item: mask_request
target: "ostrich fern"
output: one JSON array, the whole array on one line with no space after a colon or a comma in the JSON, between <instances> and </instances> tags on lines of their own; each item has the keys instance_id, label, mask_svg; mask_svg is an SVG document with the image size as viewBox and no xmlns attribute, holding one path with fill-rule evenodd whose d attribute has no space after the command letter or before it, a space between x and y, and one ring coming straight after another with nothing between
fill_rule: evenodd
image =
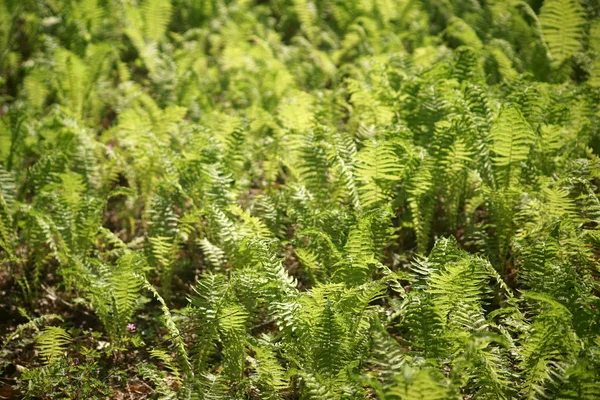
<instances>
[{"instance_id":1,"label":"ostrich fern","mask_svg":"<svg viewBox=\"0 0 600 400\"><path fill-rule=\"evenodd\" d=\"M0 1L0 253L1 371L28 398L116 398L125 395L169 399L550 399L597 399L600 395L599 198L600 158L599 25L597 4L590 0L499 1L317 0L237 1L213 0L137 0L31 1Z\"/></svg>"}]
</instances>

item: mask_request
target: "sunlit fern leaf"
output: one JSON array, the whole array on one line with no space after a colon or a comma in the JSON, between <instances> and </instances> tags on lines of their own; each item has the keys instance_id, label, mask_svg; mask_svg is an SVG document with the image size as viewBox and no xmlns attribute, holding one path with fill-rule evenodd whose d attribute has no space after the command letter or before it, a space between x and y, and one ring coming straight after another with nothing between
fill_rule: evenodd
<instances>
[{"instance_id":1,"label":"sunlit fern leaf","mask_svg":"<svg viewBox=\"0 0 600 400\"><path fill-rule=\"evenodd\" d=\"M578 358L577 363L566 370L562 381L558 383L557 394L557 398L563 400L590 399L600 398L600 384L595 373L600 367L598 360L594 361L594 357L588 357L589 354L597 353L599 347L595 346L588 350L586 356Z\"/></svg>"},{"instance_id":2,"label":"sunlit fern leaf","mask_svg":"<svg viewBox=\"0 0 600 400\"><path fill-rule=\"evenodd\" d=\"M155 236L147 238L150 242L152 254L157 263L160 267L165 268L169 266L174 258L174 254L175 250L172 239L168 237L160 236Z\"/></svg>"},{"instance_id":3,"label":"sunlit fern leaf","mask_svg":"<svg viewBox=\"0 0 600 400\"><path fill-rule=\"evenodd\" d=\"M13 176L0 165L0 248L4 249L10 256L14 256L13 242L16 237L15 236L12 228L13 220L13 205L15 204L16 192L16 186Z\"/></svg>"},{"instance_id":4,"label":"sunlit fern leaf","mask_svg":"<svg viewBox=\"0 0 600 400\"><path fill-rule=\"evenodd\" d=\"M466 258L460 261L445 265L444 270L430 276L428 292L434 295L433 300L442 318L448 321L449 327L455 324L461 327L456 329L480 330L486 327L480 323L483 313L481 306L485 286L490 277L481 260Z\"/></svg>"},{"instance_id":5,"label":"sunlit fern leaf","mask_svg":"<svg viewBox=\"0 0 600 400\"><path fill-rule=\"evenodd\" d=\"M319 261L318 257L315 253L308 249L300 248L295 248L294 251L300 262L307 270L309 275L313 281L318 282L319 277L323 274L323 267Z\"/></svg>"},{"instance_id":6,"label":"sunlit fern leaf","mask_svg":"<svg viewBox=\"0 0 600 400\"><path fill-rule=\"evenodd\" d=\"M134 273L143 271L144 265L144 260L138 255L134 253L127 253L118 260L116 270L113 274L110 286L114 297L115 317L114 323L119 324L118 330L123 333L127 324L131 323L133 315L138 305L142 283Z\"/></svg>"},{"instance_id":7,"label":"sunlit fern leaf","mask_svg":"<svg viewBox=\"0 0 600 400\"><path fill-rule=\"evenodd\" d=\"M310 39L313 39L315 32L316 27L312 26L316 23L317 17L317 9L315 3L309 2L306 0L295 0L291 3L293 4L293 9L296 14L299 21L301 25L301 29L305 32Z\"/></svg>"},{"instance_id":8,"label":"sunlit fern leaf","mask_svg":"<svg viewBox=\"0 0 600 400\"><path fill-rule=\"evenodd\" d=\"M516 376L512 371L509 364L510 360L507 356L507 352L503 347L508 345L501 336L483 333L469 337L468 342L463 344L463 350L455 362L455 368L461 373L467 372L474 386L472 389L477 397L502 400L510 399L512 394L514 397L514 383ZM517 351L513 347L511 351Z\"/></svg>"},{"instance_id":9,"label":"sunlit fern leaf","mask_svg":"<svg viewBox=\"0 0 600 400\"><path fill-rule=\"evenodd\" d=\"M203 238L198 242L203 252L205 258L214 269L219 270L225 266L227 262L227 258L224 251L217 246L213 244L205 238Z\"/></svg>"},{"instance_id":10,"label":"sunlit fern leaf","mask_svg":"<svg viewBox=\"0 0 600 400\"><path fill-rule=\"evenodd\" d=\"M301 133L308 131L312 125L314 117L313 114L313 100L311 95L305 92L299 91L295 91L289 96L285 98L281 101L277 115L280 122L286 129L292 130Z\"/></svg>"},{"instance_id":11,"label":"sunlit fern leaf","mask_svg":"<svg viewBox=\"0 0 600 400\"><path fill-rule=\"evenodd\" d=\"M285 369L282 367L273 350L266 345L261 345L259 346L253 346L253 350L255 351L256 367L259 380L259 385L263 387L263 391L267 393L271 392L275 395L280 391L286 389L288 385Z\"/></svg>"},{"instance_id":12,"label":"sunlit fern leaf","mask_svg":"<svg viewBox=\"0 0 600 400\"><path fill-rule=\"evenodd\" d=\"M284 220L284 213L280 206L283 202L283 197L281 196L258 195L253 204L253 213L263 220L265 224L270 230L275 237L281 237L285 236L285 230L286 228L283 222Z\"/></svg>"},{"instance_id":13,"label":"sunlit fern leaf","mask_svg":"<svg viewBox=\"0 0 600 400\"><path fill-rule=\"evenodd\" d=\"M539 131L539 128L546 117L546 113L548 113L549 101L550 100L548 94L541 85L536 84L532 84L529 82L515 82L516 87L510 95L509 100L517 106L525 118L536 132Z\"/></svg>"},{"instance_id":14,"label":"sunlit fern leaf","mask_svg":"<svg viewBox=\"0 0 600 400\"><path fill-rule=\"evenodd\" d=\"M427 251L430 239L431 221L435 204L433 193L434 186L433 185L432 167L433 159L430 157L425 160L410 181L409 192L408 205L411 212L413 228L415 230L417 238L417 247L419 252L423 254Z\"/></svg>"},{"instance_id":15,"label":"sunlit fern leaf","mask_svg":"<svg viewBox=\"0 0 600 400\"><path fill-rule=\"evenodd\" d=\"M62 317L58 315L54 314L46 314L39 317L31 319L28 322L18 325L15 330L8 335L3 339L2 347L0 349L2 350L13 340L18 338L21 333L27 330L31 329L39 333L39 329L38 327L52 319L56 319L60 321L63 321Z\"/></svg>"},{"instance_id":16,"label":"sunlit fern leaf","mask_svg":"<svg viewBox=\"0 0 600 400\"><path fill-rule=\"evenodd\" d=\"M214 226L211 230L211 233L224 244L223 249L227 255L234 251L239 242L242 238L241 234L231 219L219 208L211 206L209 215Z\"/></svg>"},{"instance_id":17,"label":"sunlit fern leaf","mask_svg":"<svg viewBox=\"0 0 600 400\"><path fill-rule=\"evenodd\" d=\"M207 273L202 275L193 288L195 295L188 299L190 303L184 314L190 319L187 319L187 326L192 330L194 338L190 351L196 368L204 368L209 361L211 356L216 352L219 338L219 315L222 315L222 309L227 299L227 283L222 275L215 275L211 273Z\"/></svg>"},{"instance_id":18,"label":"sunlit fern leaf","mask_svg":"<svg viewBox=\"0 0 600 400\"><path fill-rule=\"evenodd\" d=\"M159 349L151 349L149 352L152 357L162 362L163 365L171 372L174 379L177 384L181 385L182 381L181 374L178 368L174 363L171 355L164 351Z\"/></svg>"},{"instance_id":19,"label":"sunlit fern leaf","mask_svg":"<svg viewBox=\"0 0 600 400\"><path fill-rule=\"evenodd\" d=\"M44 104L49 93L47 78L47 75L40 69L35 69L25 77L23 84L25 93L27 97L27 101L35 108L41 108Z\"/></svg>"},{"instance_id":20,"label":"sunlit fern leaf","mask_svg":"<svg viewBox=\"0 0 600 400\"><path fill-rule=\"evenodd\" d=\"M407 358L406 350L390 334L385 328L384 323L378 319L375 319L371 338L372 346L369 355L369 362L381 377L386 385L390 385L396 374L400 373L403 366Z\"/></svg>"},{"instance_id":21,"label":"sunlit fern leaf","mask_svg":"<svg viewBox=\"0 0 600 400\"><path fill-rule=\"evenodd\" d=\"M185 117L187 110L185 107L175 106L168 106L163 110L155 111L151 114L153 125L153 131L161 140L168 135L177 132L179 125ZM169 1L165 0L160 0L163 1Z\"/></svg>"},{"instance_id":22,"label":"sunlit fern leaf","mask_svg":"<svg viewBox=\"0 0 600 400\"><path fill-rule=\"evenodd\" d=\"M228 168L230 173L237 177L240 174L242 165L244 161L243 146L248 139L247 138L249 127L248 123L244 121L243 123L233 129L233 131L225 138L226 146L226 151L224 155L224 165Z\"/></svg>"},{"instance_id":23,"label":"sunlit fern leaf","mask_svg":"<svg viewBox=\"0 0 600 400\"><path fill-rule=\"evenodd\" d=\"M89 69L82 59L75 54L65 49L60 48L55 54L55 61L57 65L57 80L55 83L58 89L59 96L63 103L77 116L82 116L84 112L84 105L86 101L86 95L89 91Z\"/></svg>"},{"instance_id":24,"label":"sunlit fern leaf","mask_svg":"<svg viewBox=\"0 0 600 400\"><path fill-rule=\"evenodd\" d=\"M456 60L453 67L452 77L460 81L465 81L474 82L481 81L484 75L481 63L479 59L479 55L472 47L462 46L456 50L455 54Z\"/></svg>"},{"instance_id":25,"label":"sunlit fern leaf","mask_svg":"<svg viewBox=\"0 0 600 400\"><path fill-rule=\"evenodd\" d=\"M259 218L251 215L248 211L243 210L239 205L233 205L228 208L228 210L240 218L244 223L240 230L242 237L254 237L263 239L267 239L272 237L271 232Z\"/></svg>"},{"instance_id":26,"label":"sunlit fern leaf","mask_svg":"<svg viewBox=\"0 0 600 400\"><path fill-rule=\"evenodd\" d=\"M170 190L165 188L160 188L152 198L150 204L150 208L148 212L150 226L149 233L152 236L161 236L167 239L173 239L176 235L178 231L179 217L174 210L173 198L174 196Z\"/></svg>"},{"instance_id":27,"label":"sunlit fern leaf","mask_svg":"<svg viewBox=\"0 0 600 400\"><path fill-rule=\"evenodd\" d=\"M238 304L232 304L226 306L219 310L218 321L219 328L225 336L240 335L246 330L244 329L248 316L247 312Z\"/></svg>"},{"instance_id":28,"label":"sunlit fern leaf","mask_svg":"<svg viewBox=\"0 0 600 400\"><path fill-rule=\"evenodd\" d=\"M490 55L493 60L500 77L504 80L509 81L514 79L518 77L518 73L514 68L511 60L506 53L502 45L505 43L499 42L501 43L491 47L489 51Z\"/></svg>"},{"instance_id":29,"label":"sunlit fern leaf","mask_svg":"<svg viewBox=\"0 0 600 400\"><path fill-rule=\"evenodd\" d=\"M588 82L591 86L596 87L600 87L600 20L597 19L591 26L589 36L589 42L590 48L594 51L595 55L594 59L591 66L590 75Z\"/></svg>"},{"instance_id":30,"label":"sunlit fern leaf","mask_svg":"<svg viewBox=\"0 0 600 400\"><path fill-rule=\"evenodd\" d=\"M478 36L474 29L465 21L458 17L454 17L448 22L450 22L446 29L445 33L448 38L452 40L456 41L460 44L470 46L477 50L483 49L483 44L481 40Z\"/></svg>"},{"instance_id":31,"label":"sunlit fern leaf","mask_svg":"<svg viewBox=\"0 0 600 400\"><path fill-rule=\"evenodd\" d=\"M542 32L550 53L553 66L557 67L581 48L581 41L583 37L583 26L585 23L585 18L584 9L577 0L545 0L542 6L539 19L542 27Z\"/></svg>"},{"instance_id":32,"label":"sunlit fern leaf","mask_svg":"<svg viewBox=\"0 0 600 400\"><path fill-rule=\"evenodd\" d=\"M503 186L508 186L515 181L520 170L520 164L528 159L530 148L533 141L533 132L529 124L523 117L520 111L514 105L508 105L503 108L493 125L491 130L492 148L494 155L493 159L499 184Z\"/></svg>"},{"instance_id":33,"label":"sunlit fern leaf","mask_svg":"<svg viewBox=\"0 0 600 400\"><path fill-rule=\"evenodd\" d=\"M360 203L352 166L354 161L354 157L357 151L356 146L350 135L344 135L340 133L334 133L332 138L333 140L333 145L329 154L329 157L331 165L339 170L340 177L340 181L345 185L348 198L352 205L357 208L360 207Z\"/></svg>"},{"instance_id":34,"label":"sunlit fern leaf","mask_svg":"<svg viewBox=\"0 0 600 400\"><path fill-rule=\"evenodd\" d=\"M324 201L330 197L331 193L328 187L330 178L330 164L327 155L329 152L329 146L325 138L325 127L319 127L304 134L302 138L302 146L299 152L300 163L299 174L303 182L310 191L320 200Z\"/></svg>"},{"instance_id":35,"label":"sunlit fern leaf","mask_svg":"<svg viewBox=\"0 0 600 400\"><path fill-rule=\"evenodd\" d=\"M242 379L245 370L247 351L247 344L243 334L235 332L228 335L223 335L221 341L223 345L222 353L223 359L222 365L223 369L223 375L227 377L229 380L234 382Z\"/></svg>"},{"instance_id":36,"label":"sunlit fern leaf","mask_svg":"<svg viewBox=\"0 0 600 400\"><path fill-rule=\"evenodd\" d=\"M464 97L469 109L472 113L476 124L480 132L488 132L493 116L489 104L489 100L488 95L482 86L476 84L466 83L463 90L464 94Z\"/></svg>"},{"instance_id":37,"label":"sunlit fern leaf","mask_svg":"<svg viewBox=\"0 0 600 400\"><path fill-rule=\"evenodd\" d=\"M172 5L170 0L144 0L144 1L141 7L144 21L144 33L147 38L157 42L161 41L165 35L166 30L171 19Z\"/></svg>"},{"instance_id":38,"label":"sunlit fern leaf","mask_svg":"<svg viewBox=\"0 0 600 400\"><path fill-rule=\"evenodd\" d=\"M40 355L44 360L46 364L50 364L58 358L63 356L69 344L72 340L71 336L62 328L50 326L44 329L36 339L37 347Z\"/></svg>"},{"instance_id":39,"label":"sunlit fern leaf","mask_svg":"<svg viewBox=\"0 0 600 400\"><path fill-rule=\"evenodd\" d=\"M105 12L102 6L98 4L98 0L82 0L84 1L72 2L71 5L70 12L70 17L83 37L88 40L91 40L91 35L97 33L102 23Z\"/></svg>"},{"instance_id":40,"label":"sunlit fern leaf","mask_svg":"<svg viewBox=\"0 0 600 400\"><path fill-rule=\"evenodd\" d=\"M363 148L357 153L355 163L355 174L357 182L359 182L359 197L362 207L368 208L381 202L387 199L390 194L390 184L400 179L402 170L399 160L390 146L384 143L368 140Z\"/></svg>"},{"instance_id":41,"label":"sunlit fern leaf","mask_svg":"<svg viewBox=\"0 0 600 400\"><path fill-rule=\"evenodd\" d=\"M340 398L340 394L331 388L331 385L329 385L321 379L314 374L307 372L299 371L298 375L302 378L302 392L307 394L311 398L316 398L326 400L332 400Z\"/></svg>"},{"instance_id":42,"label":"sunlit fern leaf","mask_svg":"<svg viewBox=\"0 0 600 400\"><path fill-rule=\"evenodd\" d=\"M298 283L295 277L291 276L285 268L281 259L274 254L270 248L275 242L259 239L245 239L241 245L241 251L245 252L250 262L255 264L262 275L266 278L264 283L262 295L271 302L278 302L286 299L290 300L294 298L297 293L297 287Z\"/></svg>"},{"instance_id":43,"label":"sunlit fern leaf","mask_svg":"<svg viewBox=\"0 0 600 400\"><path fill-rule=\"evenodd\" d=\"M394 111L379 97L377 93L369 88L367 84L353 79L347 80L348 90L351 94L350 101L353 107L353 115L359 127L363 126L366 127L377 126L375 127L386 126L392 122L394 115Z\"/></svg>"},{"instance_id":44,"label":"sunlit fern leaf","mask_svg":"<svg viewBox=\"0 0 600 400\"><path fill-rule=\"evenodd\" d=\"M420 353L426 358L435 358L443 356L449 352L449 336L445 329L445 322L437 309L431 296L421 294L417 295L410 295L406 300L403 320L398 324L399 328L407 331L403 335L410 344L413 349Z\"/></svg>"},{"instance_id":45,"label":"sunlit fern leaf","mask_svg":"<svg viewBox=\"0 0 600 400\"><path fill-rule=\"evenodd\" d=\"M375 262L374 253L374 246L369 224L370 221L366 218L361 218L356 226L351 228L348 234L348 238L344 249L347 255L352 261L358 264L363 263Z\"/></svg>"},{"instance_id":46,"label":"sunlit fern leaf","mask_svg":"<svg viewBox=\"0 0 600 400\"><path fill-rule=\"evenodd\" d=\"M203 400L224 400L229 398L229 392L230 388L227 381L221 376L215 375L211 373L204 373L197 379L198 383L197 384L200 390L200 394Z\"/></svg>"},{"instance_id":47,"label":"sunlit fern leaf","mask_svg":"<svg viewBox=\"0 0 600 400\"><path fill-rule=\"evenodd\" d=\"M230 173L225 172L223 167L218 164L213 164L205 166L205 168L209 183L206 193L207 198L211 200L217 207L225 208L233 203L237 193L234 192L235 188L233 184L234 181Z\"/></svg>"}]
</instances>

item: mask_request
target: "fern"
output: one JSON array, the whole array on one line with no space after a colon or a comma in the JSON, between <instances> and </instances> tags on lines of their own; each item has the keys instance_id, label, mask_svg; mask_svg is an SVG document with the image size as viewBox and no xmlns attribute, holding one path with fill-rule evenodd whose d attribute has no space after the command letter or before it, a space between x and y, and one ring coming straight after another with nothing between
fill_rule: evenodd
<instances>
[{"instance_id":1,"label":"fern","mask_svg":"<svg viewBox=\"0 0 600 400\"><path fill-rule=\"evenodd\" d=\"M188 355L185 344L180 334L180 332L172 317L171 313L164 300L146 279L138 275L134 275L138 279L140 279L144 288L152 293L152 294L158 301L160 303L163 314L163 322L170 335L169 339L174 344L176 352L179 358L178 362L180 367L186 375L193 375L192 367Z\"/></svg>"},{"instance_id":2,"label":"fern","mask_svg":"<svg viewBox=\"0 0 600 400\"><path fill-rule=\"evenodd\" d=\"M598 398L600 307L598 278L600 145L598 11L592 1L566 0L526 1L294 0L263 1L179 0L5 1L0 2L0 279L7 336L1 352L7 380L13 365L34 365L11 382L25 397L72 398L114 397L122 394L171 399L240 399L583 398ZM66 328L43 326L59 314ZM39 360L28 350L33 339ZM24 324L10 310L22 310Z\"/></svg>"},{"instance_id":3,"label":"fern","mask_svg":"<svg viewBox=\"0 0 600 400\"><path fill-rule=\"evenodd\" d=\"M373 141L369 141L365 143L365 147L356 154L355 169L356 167L356 179L360 184L358 192L361 206L367 208L380 203L388 198L389 194L389 183L400 179L401 169L399 162L391 148L386 144Z\"/></svg>"},{"instance_id":4,"label":"fern","mask_svg":"<svg viewBox=\"0 0 600 400\"><path fill-rule=\"evenodd\" d=\"M47 364L50 364L60 357L64 355L67 347L72 340L70 335L63 329L59 327L52 327L50 326L45 328L36 338L37 347L41 356Z\"/></svg>"},{"instance_id":5,"label":"fern","mask_svg":"<svg viewBox=\"0 0 600 400\"><path fill-rule=\"evenodd\" d=\"M511 185L517 179L521 163L527 160L529 154L531 142L533 141L533 133L529 125L525 120L519 110L511 105L504 107L491 129L491 138L493 142L492 149L494 155L493 159L495 165L497 178L500 185L507 186Z\"/></svg>"},{"instance_id":6,"label":"fern","mask_svg":"<svg viewBox=\"0 0 600 400\"><path fill-rule=\"evenodd\" d=\"M548 46L552 59L552 63L555 67L559 66L566 60L575 54L581 46L581 41L583 37L583 32L582 27L585 22L584 11L579 2L571 0L546 0L543 5L540 15L540 21L544 38Z\"/></svg>"},{"instance_id":7,"label":"fern","mask_svg":"<svg viewBox=\"0 0 600 400\"><path fill-rule=\"evenodd\" d=\"M144 21L144 33L147 38L159 42L164 35L171 18L172 6L170 0L145 0L142 5L141 9Z\"/></svg>"}]
</instances>

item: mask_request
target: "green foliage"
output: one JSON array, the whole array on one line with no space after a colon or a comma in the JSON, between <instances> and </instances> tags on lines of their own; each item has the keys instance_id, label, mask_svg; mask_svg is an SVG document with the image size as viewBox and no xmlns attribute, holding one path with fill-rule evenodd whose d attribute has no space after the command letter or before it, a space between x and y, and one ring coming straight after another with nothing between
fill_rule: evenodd
<instances>
[{"instance_id":1,"label":"green foliage","mask_svg":"<svg viewBox=\"0 0 600 400\"><path fill-rule=\"evenodd\" d=\"M597 3L590 0L499 1L321 0L224 1L220 0L113 0L55 1L6 0L0 3L0 299L2 347L0 353L1 375L27 398L291 399L595 399L600 397L599 179L600 175L600 24Z\"/></svg>"},{"instance_id":2,"label":"green foliage","mask_svg":"<svg viewBox=\"0 0 600 400\"><path fill-rule=\"evenodd\" d=\"M581 46L581 41L583 37L583 30L582 28L585 23L585 16L584 11L579 2L571 0L548 0L544 2L540 15L540 21L544 39L548 45L553 65L558 67L567 59L575 54Z\"/></svg>"}]
</instances>

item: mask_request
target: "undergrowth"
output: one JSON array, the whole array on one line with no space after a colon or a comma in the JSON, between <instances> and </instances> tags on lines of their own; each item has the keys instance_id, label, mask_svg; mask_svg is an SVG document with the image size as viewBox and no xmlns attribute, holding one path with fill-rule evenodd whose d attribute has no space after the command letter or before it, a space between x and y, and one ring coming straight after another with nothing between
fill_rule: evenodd
<instances>
[{"instance_id":1,"label":"undergrowth","mask_svg":"<svg viewBox=\"0 0 600 400\"><path fill-rule=\"evenodd\" d=\"M160 399L600 399L600 199L600 5L597 0L357 0L3 0L0 9L0 398L59 399L147 398Z\"/></svg>"}]
</instances>

